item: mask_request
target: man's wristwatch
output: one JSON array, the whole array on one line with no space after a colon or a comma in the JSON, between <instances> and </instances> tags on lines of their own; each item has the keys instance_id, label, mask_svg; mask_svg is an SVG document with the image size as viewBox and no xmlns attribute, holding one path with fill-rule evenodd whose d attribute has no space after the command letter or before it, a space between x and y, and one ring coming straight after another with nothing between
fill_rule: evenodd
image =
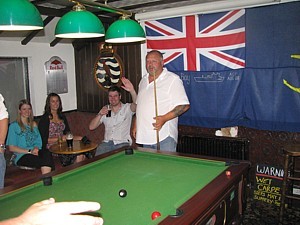
<instances>
[{"instance_id":1,"label":"man's wristwatch","mask_svg":"<svg viewBox=\"0 0 300 225\"><path fill-rule=\"evenodd\" d=\"M32 151L32 149L29 149L28 152L30 155Z\"/></svg>"},{"instance_id":2,"label":"man's wristwatch","mask_svg":"<svg viewBox=\"0 0 300 225\"><path fill-rule=\"evenodd\" d=\"M0 153L4 153L4 152L6 148L5 144L0 144Z\"/></svg>"}]
</instances>

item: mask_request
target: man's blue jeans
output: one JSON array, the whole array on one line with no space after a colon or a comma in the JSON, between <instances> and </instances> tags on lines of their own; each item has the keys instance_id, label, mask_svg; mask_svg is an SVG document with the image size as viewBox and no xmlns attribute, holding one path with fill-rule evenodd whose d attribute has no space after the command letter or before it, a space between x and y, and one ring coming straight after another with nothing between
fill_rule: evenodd
<instances>
[{"instance_id":1,"label":"man's blue jeans","mask_svg":"<svg viewBox=\"0 0 300 225\"><path fill-rule=\"evenodd\" d=\"M169 136L165 139L159 142L160 146L160 149L158 150L167 151L176 152L177 143L176 142L173 138ZM157 149L157 144L152 144L154 145L143 145L144 148L148 148Z\"/></svg>"},{"instance_id":2,"label":"man's blue jeans","mask_svg":"<svg viewBox=\"0 0 300 225\"><path fill-rule=\"evenodd\" d=\"M1 190L4 186L4 179L6 168L6 163L4 155L4 153L0 153L0 188Z\"/></svg>"},{"instance_id":3,"label":"man's blue jeans","mask_svg":"<svg viewBox=\"0 0 300 225\"><path fill-rule=\"evenodd\" d=\"M129 146L129 143L124 143L116 144L116 145L112 142L114 141L111 141L107 142L103 142L98 146L96 151L95 156L109 152L122 147Z\"/></svg>"}]
</instances>

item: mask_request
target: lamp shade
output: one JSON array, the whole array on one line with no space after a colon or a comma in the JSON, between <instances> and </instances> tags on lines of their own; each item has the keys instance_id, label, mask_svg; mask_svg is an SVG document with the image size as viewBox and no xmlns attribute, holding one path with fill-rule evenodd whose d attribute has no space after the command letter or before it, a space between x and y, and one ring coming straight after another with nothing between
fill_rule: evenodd
<instances>
[{"instance_id":1,"label":"lamp shade","mask_svg":"<svg viewBox=\"0 0 300 225\"><path fill-rule=\"evenodd\" d=\"M21 30L36 30L43 29L43 21L39 12L35 6L27 0L2 0L0 4L0 30L8 30L12 31Z\"/></svg>"},{"instance_id":2,"label":"lamp shade","mask_svg":"<svg viewBox=\"0 0 300 225\"><path fill-rule=\"evenodd\" d=\"M108 43L123 43L134 42L143 41L147 38L145 38L145 33L142 27L135 21L125 17L126 18L122 17L122 18L116 21L112 24L111 24L106 33L105 41Z\"/></svg>"},{"instance_id":3,"label":"lamp shade","mask_svg":"<svg viewBox=\"0 0 300 225\"><path fill-rule=\"evenodd\" d=\"M73 7L75 11L71 11L64 15L58 22L55 29L55 36L61 38L91 38L100 37L105 35L105 30L102 23L97 16L90 12L85 10L84 6L79 5Z\"/></svg>"}]
</instances>

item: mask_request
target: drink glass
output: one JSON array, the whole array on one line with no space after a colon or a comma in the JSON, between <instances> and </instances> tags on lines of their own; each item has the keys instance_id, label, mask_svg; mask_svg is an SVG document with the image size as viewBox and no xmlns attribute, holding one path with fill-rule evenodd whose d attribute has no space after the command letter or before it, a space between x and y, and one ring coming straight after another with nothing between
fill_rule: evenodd
<instances>
[{"instance_id":1,"label":"drink glass","mask_svg":"<svg viewBox=\"0 0 300 225\"><path fill-rule=\"evenodd\" d=\"M61 147L63 141L62 136L61 134L58 134L58 143Z\"/></svg>"},{"instance_id":2,"label":"drink glass","mask_svg":"<svg viewBox=\"0 0 300 225\"><path fill-rule=\"evenodd\" d=\"M111 109L110 105L107 105L108 113L107 112L106 117L111 117Z\"/></svg>"},{"instance_id":3,"label":"drink glass","mask_svg":"<svg viewBox=\"0 0 300 225\"><path fill-rule=\"evenodd\" d=\"M71 132L68 132L66 135L66 140L68 148L72 148L73 146L73 136Z\"/></svg>"}]
</instances>

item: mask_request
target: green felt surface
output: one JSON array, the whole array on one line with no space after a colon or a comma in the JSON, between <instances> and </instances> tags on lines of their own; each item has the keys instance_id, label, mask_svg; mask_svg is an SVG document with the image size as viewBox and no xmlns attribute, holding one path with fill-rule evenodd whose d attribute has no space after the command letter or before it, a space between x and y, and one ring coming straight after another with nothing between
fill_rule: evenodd
<instances>
[{"instance_id":1,"label":"green felt surface","mask_svg":"<svg viewBox=\"0 0 300 225\"><path fill-rule=\"evenodd\" d=\"M53 185L49 186L43 186L42 181L0 197L0 220L12 217L17 216L29 206L35 202L54 197L57 202L64 201L98 201L101 205L101 209L97 212L104 220L106 225L156 224L169 215L175 214L177 208L227 168L224 162L212 161L200 159L165 155L138 151L134 151L134 155L126 155L122 152L100 160L63 174L53 177ZM151 221L151 213L158 210L162 215L158 220ZM119 189L127 189L127 196L124 198L119 197Z\"/></svg>"}]
</instances>

